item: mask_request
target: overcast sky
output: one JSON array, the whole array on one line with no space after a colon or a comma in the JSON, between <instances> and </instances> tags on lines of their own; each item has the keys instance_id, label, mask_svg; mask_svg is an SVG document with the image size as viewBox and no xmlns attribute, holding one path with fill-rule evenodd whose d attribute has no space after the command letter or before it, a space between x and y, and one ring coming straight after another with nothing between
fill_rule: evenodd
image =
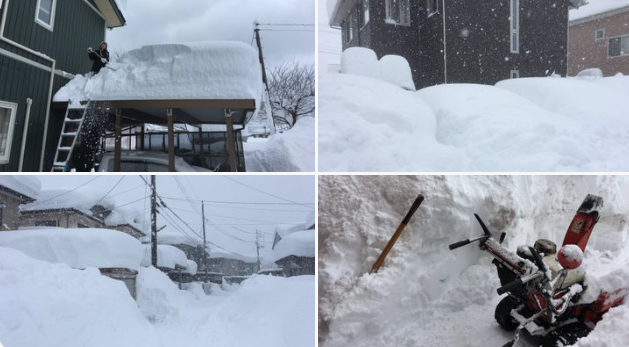
<instances>
[{"instance_id":1,"label":"overcast sky","mask_svg":"<svg viewBox=\"0 0 629 347\"><path fill-rule=\"evenodd\" d=\"M123 52L149 44L192 42L219 40L231 40L251 44L255 19L260 23L281 24L309 24L312 26L261 26L261 38L267 65L271 66L295 60L305 63L315 64L315 17L315 3L311 0L160 0L156 1L146 0L117 0L127 22L126 26L108 31L107 36L110 51L114 53Z\"/></svg>"},{"instance_id":2,"label":"overcast sky","mask_svg":"<svg viewBox=\"0 0 629 347\"><path fill-rule=\"evenodd\" d=\"M200 200L206 201L205 207L207 239L230 251L247 256L256 255L255 236L256 229L261 231L265 247L260 254L267 262L270 258L274 229L279 224L302 224L315 207L315 176L283 176L260 175L253 176L191 175L157 175L157 193L164 198L164 202L192 228L197 235L202 235L202 224ZM117 207L129 203L141 211L145 210L145 217L150 219L149 191L140 176L132 175L121 176L113 175L103 175L95 176L87 175L57 176L38 176L42 189L65 188L73 189L80 186L76 191L85 193L96 188L109 198L115 197ZM170 233L181 233L180 228L189 235L193 234L183 223L175 219L179 226L174 226L159 215L158 226L168 225L163 232ZM247 204L231 204L227 202L244 202ZM301 205L290 204L290 201L305 204ZM143 176L149 183L151 176Z\"/></svg>"},{"instance_id":3,"label":"overcast sky","mask_svg":"<svg viewBox=\"0 0 629 347\"><path fill-rule=\"evenodd\" d=\"M326 2L326 0L318 0L318 32L319 36L318 49L319 56L318 65L319 71L328 71L328 66L331 65L340 64L341 50L342 46L341 37L341 30L331 28L329 25L329 18L328 9L332 10L336 1L332 0Z\"/></svg>"}]
</instances>

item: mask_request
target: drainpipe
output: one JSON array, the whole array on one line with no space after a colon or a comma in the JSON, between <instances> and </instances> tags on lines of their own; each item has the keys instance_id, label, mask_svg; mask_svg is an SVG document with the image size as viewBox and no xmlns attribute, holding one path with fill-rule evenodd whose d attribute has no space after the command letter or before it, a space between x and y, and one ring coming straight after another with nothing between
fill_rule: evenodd
<instances>
[{"instance_id":1,"label":"drainpipe","mask_svg":"<svg viewBox=\"0 0 629 347\"><path fill-rule=\"evenodd\" d=\"M43 166L49 121L51 104L52 94L54 83L54 78L56 67L56 60L53 59L41 53L35 51L3 36L6 23L6 19L9 8L10 0L4 0L3 8L4 9L0 25L0 40L5 42L29 53L51 62L52 65L51 70L51 74L48 93L46 114L44 128L42 148L41 150L39 172L43 171Z\"/></svg>"},{"instance_id":2,"label":"drainpipe","mask_svg":"<svg viewBox=\"0 0 629 347\"><path fill-rule=\"evenodd\" d=\"M443 31L443 43L444 71L444 83L446 84L448 83L447 74L447 56L446 51L447 53L446 36L446 17L445 0L442 0Z\"/></svg>"},{"instance_id":3,"label":"drainpipe","mask_svg":"<svg viewBox=\"0 0 629 347\"><path fill-rule=\"evenodd\" d=\"M22 142L21 146L19 163L18 168L18 172L22 172L23 170L23 163L25 150L26 142L28 131L29 123L31 108L33 100L31 98L27 98L26 101L27 106L23 132Z\"/></svg>"}]
</instances>

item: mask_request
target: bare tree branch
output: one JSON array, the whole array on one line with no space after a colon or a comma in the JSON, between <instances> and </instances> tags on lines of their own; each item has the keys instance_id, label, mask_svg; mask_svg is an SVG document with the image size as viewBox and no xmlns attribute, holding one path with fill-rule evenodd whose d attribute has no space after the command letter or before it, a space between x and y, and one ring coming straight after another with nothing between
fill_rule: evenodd
<instances>
[{"instance_id":1,"label":"bare tree branch","mask_svg":"<svg viewBox=\"0 0 629 347\"><path fill-rule=\"evenodd\" d=\"M315 72L314 65L302 65L297 62L293 62L292 65L282 65L272 68L269 72L269 94L274 120L282 127L288 126L290 128L295 125L298 120L303 117L315 117Z\"/></svg>"}]
</instances>

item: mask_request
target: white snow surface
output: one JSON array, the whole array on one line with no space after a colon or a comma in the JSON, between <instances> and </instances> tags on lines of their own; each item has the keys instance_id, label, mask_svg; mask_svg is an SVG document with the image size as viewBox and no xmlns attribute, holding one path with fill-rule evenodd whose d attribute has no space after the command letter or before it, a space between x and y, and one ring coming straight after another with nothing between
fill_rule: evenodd
<instances>
[{"instance_id":1,"label":"white snow surface","mask_svg":"<svg viewBox=\"0 0 629 347\"><path fill-rule=\"evenodd\" d=\"M138 240L122 232L106 229L87 228L75 229L53 228L27 228L14 231L0 232L0 246L18 250L33 258L53 263L62 263L76 269L95 268L114 268L118 267L138 270L142 255L142 246Z\"/></svg>"},{"instance_id":2,"label":"white snow surface","mask_svg":"<svg viewBox=\"0 0 629 347\"><path fill-rule=\"evenodd\" d=\"M357 172L434 171L532 172L577 171L604 172L629 170L629 162L623 159L629 151L629 123L625 102L629 88L629 76L617 76L605 78L526 78L503 81L494 86L467 84L453 84L434 86L414 92L406 91L392 84L366 77L343 74L327 74L320 77L319 122L319 170L328 172L351 171Z\"/></svg>"},{"instance_id":3,"label":"white snow surface","mask_svg":"<svg viewBox=\"0 0 629 347\"><path fill-rule=\"evenodd\" d=\"M240 99L254 99L258 105L262 89L261 69L257 51L250 46L240 42L217 41L213 42L149 45L125 53L94 76L77 76L55 94L53 101L63 102L70 100L75 104L80 101L95 100L148 100L171 99L225 99L229 100Z\"/></svg>"},{"instance_id":4,"label":"white snow surface","mask_svg":"<svg viewBox=\"0 0 629 347\"><path fill-rule=\"evenodd\" d=\"M532 245L538 238L546 238L561 245L565 232L582 200L588 193L604 196L605 204L589 242L583 265L586 271L587 294L629 285L629 230L626 226L626 217L629 212L629 178L625 176L320 176L319 181L319 215L318 224L319 258L319 347L357 346L413 346L417 347L462 346L468 347L501 346L514 336L500 329L494 319L494 310L500 299L495 292L500 283L490 256L479 250L476 244L449 251L447 245L483 233L472 213L478 213L496 236L503 231L507 233L505 246L514 251L518 245ZM629 322L627 305L609 311L587 339L583 339L577 346L629 346ZM418 193L424 194L426 199L412 218L378 273L370 275L369 270L405 215Z\"/></svg>"},{"instance_id":5,"label":"white snow surface","mask_svg":"<svg viewBox=\"0 0 629 347\"><path fill-rule=\"evenodd\" d=\"M314 276L303 276L288 278L269 276L253 276L228 292L213 284L211 296L203 296L203 292L192 286L186 291L181 291L161 272L153 268L148 268L141 272L138 278L138 303L142 312L155 325L160 340L164 346L176 346L184 344L188 347L206 346L227 347L247 346L276 347L312 346L315 340L314 323Z\"/></svg>"},{"instance_id":6,"label":"white snow surface","mask_svg":"<svg viewBox=\"0 0 629 347\"><path fill-rule=\"evenodd\" d=\"M604 13L610 11L618 9L624 7L629 7L629 0L588 0L586 5L582 6L577 9L573 9L569 11L569 20L573 21L587 17Z\"/></svg>"},{"instance_id":7,"label":"white snow surface","mask_svg":"<svg viewBox=\"0 0 629 347\"><path fill-rule=\"evenodd\" d=\"M415 86L412 77L410 66L408 62L404 57L396 55L389 55L383 56L379 61L374 50L362 47L351 47L342 52L341 59L341 73L365 76L388 82L408 90L415 90Z\"/></svg>"},{"instance_id":8,"label":"white snow surface","mask_svg":"<svg viewBox=\"0 0 629 347\"><path fill-rule=\"evenodd\" d=\"M36 177L24 175L19 176L9 175L0 175L0 185L10 189L16 192L31 198L34 198L38 196L41 188L41 183Z\"/></svg>"},{"instance_id":9,"label":"white snow surface","mask_svg":"<svg viewBox=\"0 0 629 347\"><path fill-rule=\"evenodd\" d=\"M316 235L313 230L304 230L302 231L297 231L283 237L275 246L273 250L274 257L274 261L277 261L288 256L292 255L300 257L315 257L315 245Z\"/></svg>"},{"instance_id":10,"label":"white snow surface","mask_svg":"<svg viewBox=\"0 0 629 347\"><path fill-rule=\"evenodd\" d=\"M114 209L116 199L109 197L101 198L106 195L106 190L95 187L82 187L80 191L66 188L55 188L43 189L36 197L36 201L31 203L20 206L21 211L33 211L55 209L62 209L73 208L82 212L88 215L92 215L91 209L97 201L100 206L110 209Z\"/></svg>"},{"instance_id":11,"label":"white snow surface","mask_svg":"<svg viewBox=\"0 0 629 347\"><path fill-rule=\"evenodd\" d=\"M174 246L162 244L157 244L157 266L173 269L178 265L186 269L188 265L188 260L184 252L178 248ZM142 253L143 255L141 265L147 267L151 265L152 257L152 250L150 244L145 244ZM196 272L196 262L194 268L194 272Z\"/></svg>"},{"instance_id":12,"label":"white snow surface","mask_svg":"<svg viewBox=\"0 0 629 347\"><path fill-rule=\"evenodd\" d=\"M313 118L301 118L292 129L284 132L272 135L265 141L259 141L259 139L252 139L244 144L245 160L248 172L315 172L315 127L317 121Z\"/></svg>"},{"instance_id":13,"label":"white snow surface","mask_svg":"<svg viewBox=\"0 0 629 347\"><path fill-rule=\"evenodd\" d=\"M64 264L54 264L34 259L19 251L9 248L0 247L0 318L0 343L5 347L21 346L108 347L112 346L129 347L151 347L162 346L158 338L156 330L143 316L123 283L100 275L98 270L90 268L83 270L72 269Z\"/></svg>"}]
</instances>

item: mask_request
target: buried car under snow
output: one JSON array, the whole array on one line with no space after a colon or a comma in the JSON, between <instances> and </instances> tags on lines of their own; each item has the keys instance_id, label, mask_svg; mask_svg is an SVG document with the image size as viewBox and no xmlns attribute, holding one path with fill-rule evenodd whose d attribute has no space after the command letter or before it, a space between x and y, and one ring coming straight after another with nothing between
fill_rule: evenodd
<instances>
[{"instance_id":1,"label":"buried car under snow","mask_svg":"<svg viewBox=\"0 0 629 347\"><path fill-rule=\"evenodd\" d=\"M166 153L151 151L121 151L120 172L169 172L169 167L168 155ZM210 170L195 166L191 166L179 157L175 157L175 172L209 172ZM103 154L100 162L98 172L114 172L114 152L107 152Z\"/></svg>"}]
</instances>

